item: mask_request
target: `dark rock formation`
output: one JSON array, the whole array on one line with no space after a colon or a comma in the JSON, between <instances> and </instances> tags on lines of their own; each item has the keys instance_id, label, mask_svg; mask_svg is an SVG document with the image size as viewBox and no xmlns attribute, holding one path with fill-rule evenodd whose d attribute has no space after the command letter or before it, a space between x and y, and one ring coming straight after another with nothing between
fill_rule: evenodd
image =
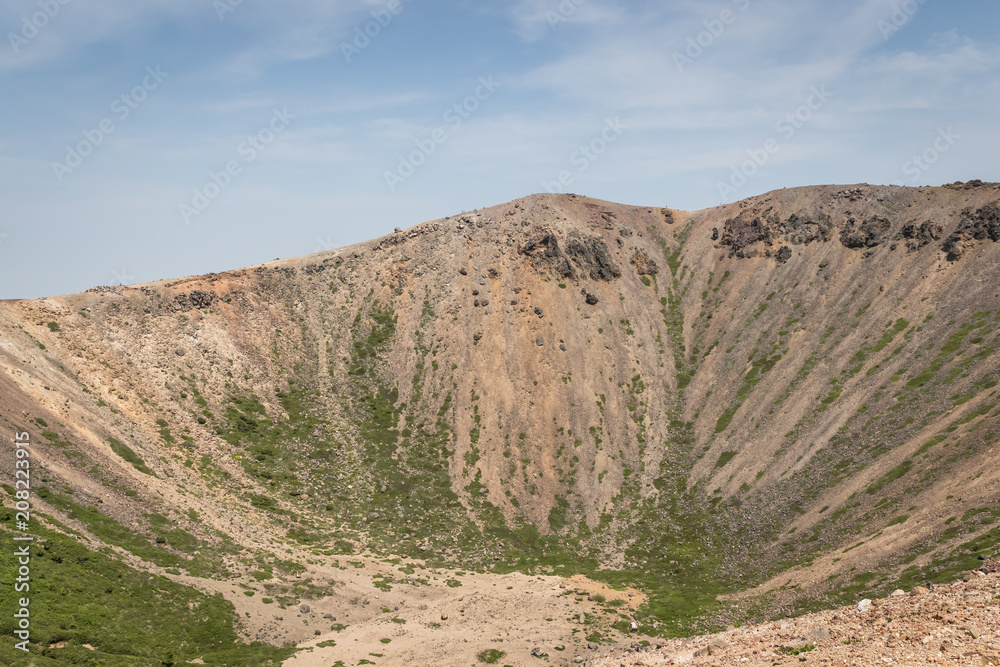
<instances>
[{"instance_id":1,"label":"dark rock formation","mask_svg":"<svg viewBox=\"0 0 1000 667\"><path fill-rule=\"evenodd\" d=\"M890 220L881 216L873 216L859 224L854 217L849 217L847 223L841 232L840 241L845 247L853 249L877 247L885 240L891 228Z\"/></svg>"},{"instance_id":2,"label":"dark rock formation","mask_svg":"<svg viewBox=\"0 0 1000 667\"><path fill-rule=\"evenodd\" d=\"M983 241L988 238L995 242L1000 241L1000 200L987 205L973 213L968 208L963 213L963 217L956 230L943 242L943 249L946 253L948 261L957 261L973 243Z\"/></svg>"},{"instance_id":3,"label":"dark rock formation","mask_svg":"<svg viewBox=\"0 0 1000 667\"><path fill-rule=\"evenodd\" d=\"M610 281L621 276L621 271L614 263L606 243L598 237L586 237L576 234L571 234L566 247L566 253L580 268L582 272L594 280Z\"/></svg>"},{"instance_id":4,"label":"dark rock formation","mask_svg":"<svg viewBox=\"0 0 1000 667\"><path fill-rule=\"evenodd\" d=\"M566 242L565 251L561 248L556 235L546 229L519 249L520 254L531 259L532 265L540 272L551 272L560 278L578 278L574 265L579 269L581 277L589 277L594 280L608 281L620 277L621 271L615 264L606 243L600 237L571 234Z\"/></svg>"},{"instance_id":5,"label":"dark rock formation","mask_svg":"<svg viewBox=\"0 0 1000 667\"><path fill-rule=\"evenodd\" d=\"M808 244L814 241L830 241L833 224L829 216L825 214L820 214L814 218L807 215L792 214L784 223L782 231L786 240L795 245L801 245Z\"/></svg>"},{"instance_id":6,"label":"dark rock formation","mask_svg":"<svg viewBox=\"0 0 1000 667\"><path fill-rule=\"evenodd\" d=\"M217 297L216 293L197 290L188 293L180 294L175 297L175 301L177 305L177 310L205 309L210 307Z\"/></svg>"},{"instance_id":7,"label":"dark rock formation","mask_svg":"<svg viewBox=\"0 0 1000 667\"><path fill-rule=\"evenodd\" d=\"M915 251L928 245L933 241L940 240L943 232L943 228L929 221L926 221L919 225L915 222L911 222L904 225L901 231L902 238L906 240L906 245L909 251Z\"/></svg>"}]
</instances>

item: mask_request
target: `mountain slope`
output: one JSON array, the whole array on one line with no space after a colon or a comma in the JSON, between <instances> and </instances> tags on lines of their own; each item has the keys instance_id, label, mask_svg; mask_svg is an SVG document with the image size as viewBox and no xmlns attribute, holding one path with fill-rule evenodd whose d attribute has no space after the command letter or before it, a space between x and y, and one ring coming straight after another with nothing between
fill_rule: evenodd
<instances>
[{"instance_id":1,"label":"mountain slope","mask_svg":"<svg viewBox=\"0 0 1000 667\"><path fill-rule=\"evenodd\" d=\"M814 608L902 583L945 579L997 547L1000 489L995 461L1000 323L998 186L975 182L940 188L829 186L783 190L697 213L620 205L569 195L542 195L429 223L356 246L221 274L0 305L1 414L9 428L31 433L39 507L55 528L72 526L94 545L113 544L137 566L216 580L258 575L289 594L301 564L346 554L405 555L438 565L492 572L582 573L614 585L634 585L651 597L634 615L645 633L687 634L717 624ZM627 634L630 617L613 614L607 622Z\"/></svg>"}]
</instances>

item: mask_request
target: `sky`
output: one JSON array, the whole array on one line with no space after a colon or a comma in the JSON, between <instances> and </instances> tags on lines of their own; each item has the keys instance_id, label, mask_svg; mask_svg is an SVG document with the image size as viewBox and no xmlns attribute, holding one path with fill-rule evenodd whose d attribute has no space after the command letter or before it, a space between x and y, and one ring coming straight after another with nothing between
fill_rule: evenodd
<instances>
[{"instance_id":1,"label":"sky","mask_svg":"<svg viewBox=\"0 0 1000 667\"><path fill-rule=\"evenodd\" d=\"M992 0L677 0L281 0L0 0L0 298L32 298L218 271L349 245L422 222L542 192L570 192L622 203L698 210L784 187L833 183L932 185L975 179L1000 181L1000 4Z\"/></svg>"}]
</instances>

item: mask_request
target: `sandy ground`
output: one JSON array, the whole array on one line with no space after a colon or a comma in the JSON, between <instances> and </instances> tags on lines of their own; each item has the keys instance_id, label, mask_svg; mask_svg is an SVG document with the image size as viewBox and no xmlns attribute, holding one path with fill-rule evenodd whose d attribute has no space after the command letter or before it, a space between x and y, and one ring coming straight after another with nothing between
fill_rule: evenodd
<instances>
[{"instance_id":1,"label":"sandy ground","mask_svg":"<svg viewBox=\"0 0 1000 667\"><path fill-rule=\"evenodd\" d=\"M589 649L586 635L599 630L605 637L602 647L643 639L637 635L626 637L608 627L646 600L638 591L615 591L581 576L571 577L485 574L426 568L421 562L405 561L395 564L356 556L332 560L342 566L314 566L302 576L331 591L329 595L283 609L276 604L262 605L260 592L249 598L241 585L187 579L183 581L218 591L235 604L247 638L276 643L290 642L305 649L285 663L288 667L330 667L339 661L354 666L364 659L383 665L478 665L480 653L493 648L506 654L497 664L521 665L536 661L561 666L596 656L598 649ZM627 602L618 610L608 610L587 597L597 593ZM375 587L373 581L381 581L380 574L394 577L389 592ZM415 570L411 576L398 571L409 564ZM548 656L540 659L530 655L533 649ZM253 588L264 589L260 582L253 582ZM585 614L594 620L585 625Z\"/></svg>"}]
</instances>

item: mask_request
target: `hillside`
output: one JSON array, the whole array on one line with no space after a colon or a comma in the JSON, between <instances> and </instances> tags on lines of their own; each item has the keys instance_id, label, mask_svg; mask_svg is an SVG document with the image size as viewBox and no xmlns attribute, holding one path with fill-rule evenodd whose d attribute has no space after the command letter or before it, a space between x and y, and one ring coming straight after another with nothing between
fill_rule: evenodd
<instances>
[{"instance_id":1,"label":"hillside","mask_svg":"<svg viewBox=\"0 0 1000 667\"><path fill-rule=\"evenodd\" d=\"M556 665L633 636L678 636L826 608L918 584L949 581L1000 548L1000 468L996 467L1000 328L1000 185L973 182L936 188L825 186L782 190L699 212L619 205L572 195L540 195L427 223L351 247L219 274L0 304L0 416L8 432L30 433L38 583L33 630L41 665L69 664L98 651L107 664L281 664L297 645L336 642L290 660L290 665L366 659L382 664L466 664L493 648L517 665L527 660L537 627L521 627L515 610L531 607L552 637L570 648L548 659ZM470 605L468 576L494 607ZM341 655L350 635L369 651ZM0 661L25 663L5 645ZM563 590L554 576L581 575ZM12 447L6 447L3 468L14 471ZM470 645L454 645L461 622ZM166 608L171 622L151 631Z\"/></svg>"}]
</instances>

